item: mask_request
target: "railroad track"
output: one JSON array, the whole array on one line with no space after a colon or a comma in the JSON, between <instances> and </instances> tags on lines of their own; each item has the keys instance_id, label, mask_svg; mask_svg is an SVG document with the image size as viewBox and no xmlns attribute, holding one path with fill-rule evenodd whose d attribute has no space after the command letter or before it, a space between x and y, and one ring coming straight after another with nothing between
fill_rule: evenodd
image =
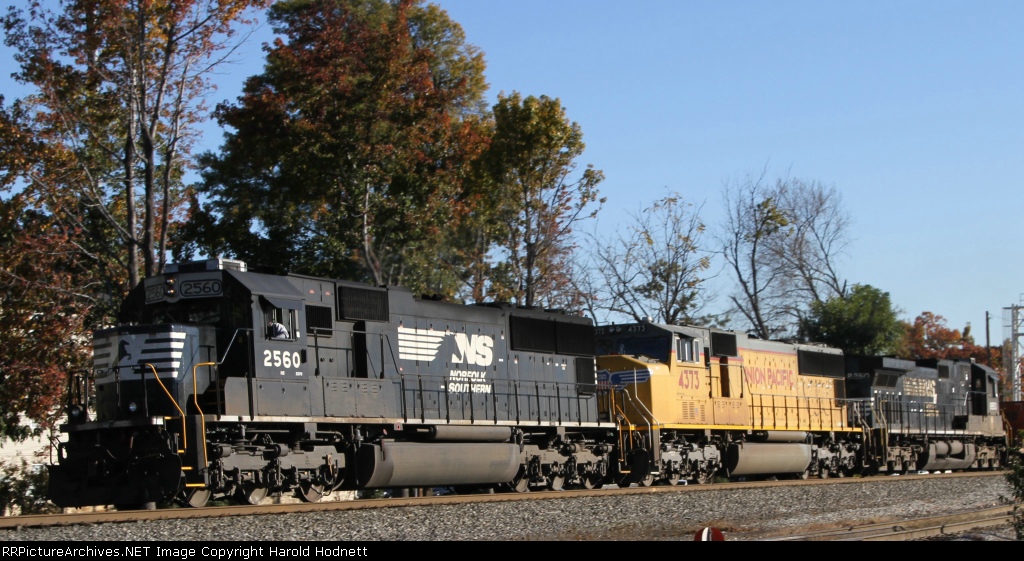
<instances>
[{"instance_id":1,"label":"railroad track","mask_svg":"<svg viewBox=\"0 0 1024 561\"><path fill-rule=\"evenodd\" d=\"M611 494L684 493L794 485L801 486L870 483L883 484L891 479L887 477L732 482L698 486L694 485L617 488L613 486L597 490L576 490L535 492L429 496L419 497L330 501L314 503L272 504L206 507L202 508L168 508L153 510L74 512L61 514L0 517L0 529L30 528L118 522L242 516L345 510L508 501L550 500ZM981 477L1001 476L1003 472L964 472L950 474L904 475L894 479ZM843 539L843 536L828 538L825 532L806 539ZM850 536L851 529L845 528L838 532ZM890 531L895 522L876 526L888 526ZM797 539L797 536L789 536L785 539Z\"/></svg>"},{"instance_id":2,"label":"railroad track","mask_svg":"<svg viewBox=\"0 0 1024 561\"><path fill-rule=\"evenodd\" d=\"M813 532L805 534L768 538L753 541L909 541L976 530L982 528L1011 524L1014 519L1012 506L997 507L931 517L926 517L889 522L850 526Z\"/></svg>"}]
</instances>

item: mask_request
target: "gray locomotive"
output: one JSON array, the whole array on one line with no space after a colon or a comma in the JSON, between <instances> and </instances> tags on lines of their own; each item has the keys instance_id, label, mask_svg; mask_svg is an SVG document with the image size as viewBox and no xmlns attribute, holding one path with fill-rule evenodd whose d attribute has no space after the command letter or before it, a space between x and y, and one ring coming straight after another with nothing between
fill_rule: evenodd
<instances>
[{"instance_id":1,"label":"gray locomotive","mask_svg":"<svg viewBox=\"0 0 1024 561\"><path fill-rule=\"evenodd\" d=\"M71 376L65 440L58 445L58 462L50 466L49 498L61 508L111 504L135 509L172 499L198 507L219 496L257 505L268 493L293 493L305 501L317 501L330 490L499 484L521 491L536 485L556 489L568 484L594 486L605 479L615 441L615 424L600 418L594 356L594 331L590 318L500 304L467 306L414 297L408 290L298 275L272 275L249 271L243 262L219 259L167 266L165 274L146 279L127 296L122 308L121 326L94 332L94 371Z\"/></svg>"},{"instance_id":2,"label":"gray locomotive","mask_svg":"<svg viewBox=\"0 0 1024 561\"><path fill-rule=\"evenodd\" d=\"M866 472L906 473L910 471L936 471L999 468L1005 457L1007 446L1007 431L999 408L998 373L989 367L966 360L940 360L932 359L913 361L884 357L847 357L846 393L856 404L857 422L863 427L864 441L861 464Z\"/></svg>"}]
</instances>

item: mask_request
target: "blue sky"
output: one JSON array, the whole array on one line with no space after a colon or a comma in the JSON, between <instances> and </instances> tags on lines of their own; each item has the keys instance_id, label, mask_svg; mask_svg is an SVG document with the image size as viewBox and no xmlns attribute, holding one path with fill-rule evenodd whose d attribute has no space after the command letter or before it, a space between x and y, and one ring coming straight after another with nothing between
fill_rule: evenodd
<instances>
[{"instance_id":1,"label":"blue sky","mask_svg":"<svg viewBox=\"0 0 1024 561\"><path fill-rule=\"evenodd\" d=\"M792 177L835 185L852 217L851 244L840 266L847 279L887 290L907 320L927 310L946 317L949 327L962 328L969 322L978 343L985 344L985 311L989 311L992 342L1003 339L1003 308L1019 303L1024 292L1024 239L1019 238L1024 199L1024 2L911 1L891 2L746 1L698 2L671 0L627 3L601 0L441 0L437 3L464 28L468 41L484 50L492 96L503 90L557 97L582 128L587 148L582 160L606 172L601 189L609 204L601 225L612 229L622 224L625 209L635 211L672 190L703 206L705 219L712 226L720 220L722 186L768 168L770 177ZM731 287L720 277L715 288L725 294Z\"/></svg>"},{"instance_id":2,"label":"blue sky","mask_svg":"<svg viewBox=\"0 0 1024 561\"><path fill-rule=\"evenodd\" d=\"M599 190L609 199L599 223L606 232L622 228L631 213L675 190L704 208L702 215L711 228L720 222L722 186L768 169L768 178L791 177L836 186L852 218L851 243L840 270L853 283L866 283L887 291L908 320L927 310L946 317L950 328L970 323L977 342L984 344L987 310L994 344L1004 338L1004 307L1024 302L1024 245L1019 220L1024 206L1024 2L987 0L983 2L903 0L899 2L741 1L706 2L651 0L630 3L604 0L436 0L463 27L468 41L485 52L491 99L502 91L560 98L570 118L581 125L587 148L579 164L591 163L607 175ZM269 38L265 29L240 51L239 62L223 68L214 102L237 97L243 79L263 68L259 42ZM1 72L0 89L9 99L21 93ZM726 295L732 287L724 275L712 282L715 291ZM220 135L212 125L207 132L206 148L216 149ZM9 53L0 50L1 68L11 67Z\"/></svg>"}]
</instances>

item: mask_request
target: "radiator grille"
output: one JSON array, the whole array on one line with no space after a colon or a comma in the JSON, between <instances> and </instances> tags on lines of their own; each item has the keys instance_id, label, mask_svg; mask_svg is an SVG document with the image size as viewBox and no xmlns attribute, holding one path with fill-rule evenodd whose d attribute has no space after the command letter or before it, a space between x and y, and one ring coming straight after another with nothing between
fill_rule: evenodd
<instances>
[{"instance_id":1,"label":"radiator grille","mask_svg":"<svg viewBox=\"0 0 1024 561\"><path fill-rule=\"evenodd\" d=\"M387 292L382 289L359 288L349 287L339 287L337 298L338 308L338 320L389 321L389 314L387 296Z\"/></svg>"}]
</instances>

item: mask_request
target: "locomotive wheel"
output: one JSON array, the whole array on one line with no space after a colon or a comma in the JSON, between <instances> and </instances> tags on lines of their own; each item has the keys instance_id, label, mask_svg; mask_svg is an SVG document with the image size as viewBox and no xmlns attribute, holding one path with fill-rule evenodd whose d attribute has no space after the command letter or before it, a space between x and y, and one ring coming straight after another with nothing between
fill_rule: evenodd
<instances>
[{"instance_id":1,"label":"locomotive wheel","mask_svg":"<svg viewBox=\"0 0 1024 561\"><path fill-rule=\"evenodd\" d=\"M192 488L184 491L184 495L182 501L187 507L200 508L206 506L212 495L212 490L208 488Z\"/></svg>"},{"instance_id":2,"label":"locomotive wheel","mask_svg":"<svg viewBox=\"0 0 1024 561\"><path fill-rule=\"evenodd\" d=\"M680 473L672 472L666 479L667 484L673 486L678 485L681 479Z\"/></svg>"},{"instance_id":3,"label":"locomotive wheel","mask_svg":"<svg viewBox=\"0 0 1024 561\"><path fill-rule=\"evenodd\" d=\"M560 491L564 489L564 476L558 475L553 475L549 477L548 488L553 491Z\"/></svg>"},{"instance_id":4,"label":"locomotive wheel","mask_svg":"<svg viewBox=\"0 0 1024 561\"><path fill-rule=\"evenodd\" d=\"M819 479L825 479L829 478L830 474L830 470L827 468L820 468L818 475Z\"/></svg>"},{"instance_id":5,"label":"locomotive wheel","mask_svg":"<svg viewBox=\"0 0 1024 561\"><path fill-rule=\"evenodd\" d=\"M649 487L653 485L655 481L655 474L647 473L638 481L638 486L645 487Z\"/></svg>"},{"instance_id":6,"label":"locomotive wheel","mask_svg":"<svg viewBox=\"0 0 1024 561\"><path fill-rule=\"evenodd\" d=\"M296 493L303 502L314 503L320 501L323 495L324 489L324 485L320 484L313 484L312 482L302 481L296 491Z\"/></svg>"},{"instance_id":7,"label":"locomotive wheel","mask_svg":"<svg viewBox=\"0 0 1024 561\"><path fill-rule=\"evenodd\" d=\"M523 493L530 491L530 479L526 472L525 467L520 467L519 471L514 479L510 483L506 484L508 490L512 492Z\"/></svg>"},{"instance_id":8,"label":"locomotive wheel","mask_svg":"<svg viewBox=\"0 0 1024 561\"><path fill-rule=\"evenodd\" d=\"M268 493L268 489L264 487L260 487L250 483L246 483L240 486L236 494L236 499L240 504L259 505Z\"/></svg>"},{"instance_id":9,"label":"locomotive wheel","mask_svg":"<svg viewBox=\"0 0 1024 561\"><path fill-rule=\"evenodd\" d=\"M705 472L701 471L696 474L695 479L695 483L698 485L705 485L709 484L713 482L714 474L713 472Z\"/></svg>"},{"instance_id":10,"label":"locomotive wheel","mask_svg":"<svg viewBox=\"0 0 1024 561\"><path fill-rule=\"evenodd\" d=\"M603 478L598 474L587 474L582 477L582 483L585 489L600 489L603 485Z\"/></svg>"}]
</instances>

